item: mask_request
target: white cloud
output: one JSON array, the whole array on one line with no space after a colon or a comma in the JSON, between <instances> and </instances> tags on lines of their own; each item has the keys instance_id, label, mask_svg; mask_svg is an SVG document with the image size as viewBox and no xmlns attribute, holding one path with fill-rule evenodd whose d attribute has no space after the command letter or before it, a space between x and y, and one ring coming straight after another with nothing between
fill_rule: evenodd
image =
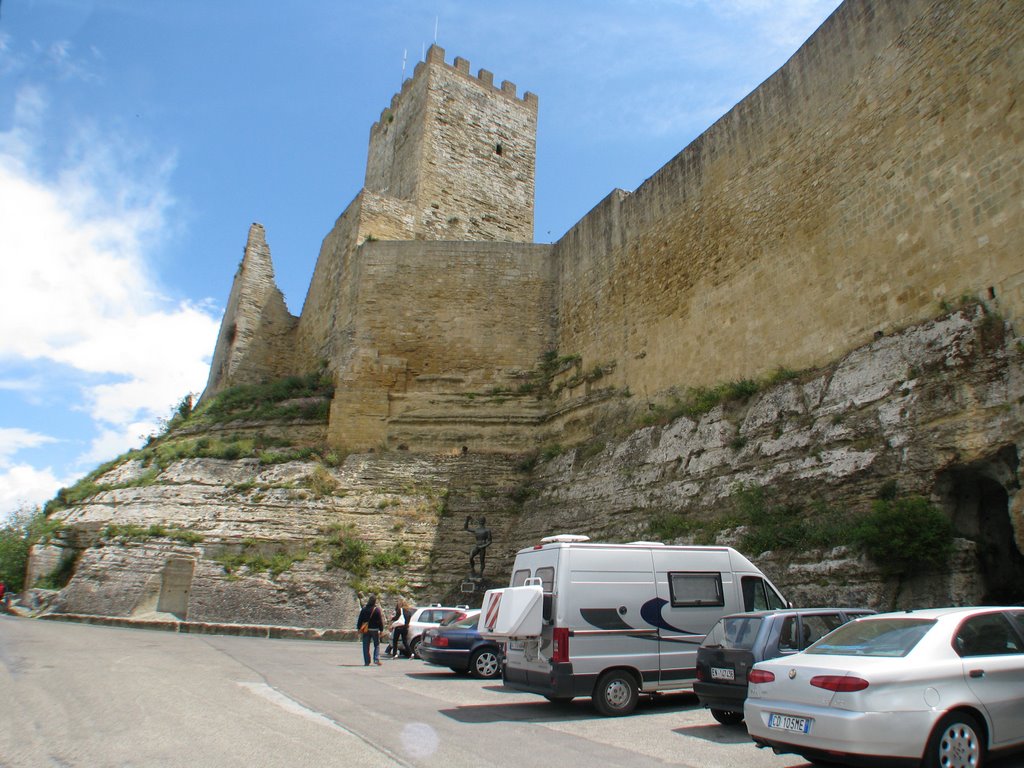
<instances>
[{"instance_id":1,"label":"white cloud","mask_svg":"<svg viewBox=\"0 0 1024 768\"><path fill-rule=\"evenodd\" d=\"M170 226L168 213L174 202L169 192L174 157L158 157L120 136L107 136L89 125L74 127L74 139L59 148L44 145L51 110L42 88L23 88L17 95L12 129L0 133L0 283L8 288L0 305L0 359L12 368L46 361L63 365L65 390L79 397L66 406L90 414L95 432L77 440L92 445L80 461L98 463L138 444L185 394L203 388L219 322L206 304L170 300L148 266ZM5 506L44 487L50 495L60 484L53 471L13 462L17 451L44 444L31 430L0 429L0 478L0 505ZM22 396L25 383L12 377L0 383L0 393ZM53 50L54 62L73 63L65 48Z\"/></svg>"},{"instance_id":2,"label":"white cloud","mask_svg":"<svg viewBox=\"0 0 1024 768\"><path fill-rule=\"evenodd\" d=\"M67 483L56 477L51 467L39 468L26 464L19 464L0 469L0 526L10 513L19 509L39 506L54 496L58 489Z\"/></svg>"},{"instance_id":3,"label":"white cloud","mask_svg":"<svg viewBox=\"0 0 1024 768\"><path fill-rule=\"evenodd\" d=\"M57 441L54 437L38 433L22 428L10 428L0 427L0 469L7 467L11 459L15 454L24 449L37 447Z\"/></svg>"}]
</instances>

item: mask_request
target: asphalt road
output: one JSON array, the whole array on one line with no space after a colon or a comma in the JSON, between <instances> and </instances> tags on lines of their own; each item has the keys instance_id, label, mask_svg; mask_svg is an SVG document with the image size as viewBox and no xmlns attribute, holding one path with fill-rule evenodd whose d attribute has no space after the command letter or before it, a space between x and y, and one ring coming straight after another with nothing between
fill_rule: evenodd
<instances>
[{"instance_id":1,"label":"asphalt road","mask_svg":"<svg viewBox=\"0 0 1024 768\"><path fill-rule=\"evenodd\" d=\"M187 635L0 617L0 768L136 766L252 767L470 766L567 768L571 766L681 766L695 768L785 768L808 765L801 760L755 749L742 727L719 727L691 695L665 696L645 703L630 718L599 718L585 699L559 708L536 696L505 691L498 683L478 681L414 660L385 660L382 667L364 667L357 644ZM991 768L1010 768L1022 762L990 763Z\"/></svg>"}]
</instances>

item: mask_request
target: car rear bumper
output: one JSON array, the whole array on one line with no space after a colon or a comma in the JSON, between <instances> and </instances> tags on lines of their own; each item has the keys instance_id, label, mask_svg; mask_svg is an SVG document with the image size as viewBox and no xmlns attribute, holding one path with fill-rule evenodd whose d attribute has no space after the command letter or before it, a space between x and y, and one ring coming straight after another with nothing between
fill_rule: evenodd
<instances>
[{"instance_id":1,"label":"car rear bumper","mask_svg":"<svg viewBox=\"0 0 1024 768\"><path fill-rule=\"evenodd\" d=\"M464 670L468 668L469 658L469 653L468 649L438 649L420 644L419 653L421 659L431 664L456 669Z\"/></svg>"},{"instance_id":2,"label":"car rear bumper","mask_svg":"<svg viewBox=\"0 0 1024 768\"><path fill-rule=\"evenodd\" d=\"M694 681L693 690L698 697L702 705L712 709L739 712L743 712L744 703L746 698L747 690L746 685L732 685L702 681Z\"/></svg>"},{"instance_id":3,"label":"car rear bumper","mask_svg":"<svg viewBox=\"0 0 1024 768\"><path fill-rule=\"evenodd\" d=\"M839 759L858 765L872 765L882 763L887 765L916 764L921 759L926 741L940 713L931 711L875 712L858 712L829 707L799 705L767 699L747 699L743 708L748 733L756 743L771 747L776 751L798 754L802 756ZM793 733L768 727L771 712L813 719L809 733Z\"/></svg>"}]
</instances>

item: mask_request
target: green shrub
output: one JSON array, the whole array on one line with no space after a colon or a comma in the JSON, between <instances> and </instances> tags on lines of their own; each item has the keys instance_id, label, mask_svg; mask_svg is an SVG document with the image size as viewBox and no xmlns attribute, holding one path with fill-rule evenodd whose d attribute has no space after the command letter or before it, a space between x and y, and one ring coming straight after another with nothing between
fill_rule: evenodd
<instances>
[{"instance_id":1,"label":"green shrub","mask_svg":"<svg viewBox=\"0 0 1024 768\"><path fill-rule=\"evenodd\" d=\"M954 530L951 521L937 508L926 499L917 495L896 499L879 499L874 502L871 513L860 521L853 532L854 538L868 556L888 571L895 574L906 575L916 572L931 572L947 570L953 549Z\"/></svg>"},{"instance_id":2,"label":"green shrub","mask_svg":"<svg viewBox=\"0 0 1024 768\"><path fill-rule=\"evenodd\" d=\"M328 567L345 570L357 577L367 576L369 569L370 546L359 537L353 525L336 526L329 530L327 535L321 542L328 552Z\"/></svg>"},{"instance_id":3,"label":"green shrub","mask_svg":"<svg viewBox=\"0 0 1024 768\"><path fill-rule=\"evenodd\" d=\"M392 569L401 568L407 565L411 552L405 544L401 543L396 543L387 549L373 554L370 560L372 567L379 569Z\"/></svg>"}]
</instances>

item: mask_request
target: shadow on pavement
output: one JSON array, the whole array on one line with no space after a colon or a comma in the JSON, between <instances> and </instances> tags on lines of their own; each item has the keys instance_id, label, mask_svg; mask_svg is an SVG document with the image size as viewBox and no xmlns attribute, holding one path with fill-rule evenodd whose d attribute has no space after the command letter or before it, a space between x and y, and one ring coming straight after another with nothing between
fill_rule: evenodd
<instances>
[{"instance_id":1,"label":"shadow on pavement","mask_svg":"<svg viewBox=\"0 0 1024 768\"><path fill-rule=\"evenodd\" d=\"M755 748L745 728L742 724L734 726L725 726L713 721L705 724L694 725L673 729L673 733L696 738L712 743L727 744L735 744L748 743Z\"/></svg>"},{"instance_id":2,"label":"shadow on pavement","mask_svg":"<svg viewBox=\"0 0 1024 768\"><path fill-rule=\"evenodd\" d=\"M551 703L539 697L537 701L502 704L482 704L461 706L439 711L445 716L463 723L491 723L507 721L526 722L554 722L607 719L595 711L589 698L578 698L566 703ZM642 697L631 717L640 717L674 711L689 711L700 708L696 697L690 694L676 694L651 697ZM520 693L497 685L489 685L484 690L499 692Z\"/></svg>"}]
</instances>

